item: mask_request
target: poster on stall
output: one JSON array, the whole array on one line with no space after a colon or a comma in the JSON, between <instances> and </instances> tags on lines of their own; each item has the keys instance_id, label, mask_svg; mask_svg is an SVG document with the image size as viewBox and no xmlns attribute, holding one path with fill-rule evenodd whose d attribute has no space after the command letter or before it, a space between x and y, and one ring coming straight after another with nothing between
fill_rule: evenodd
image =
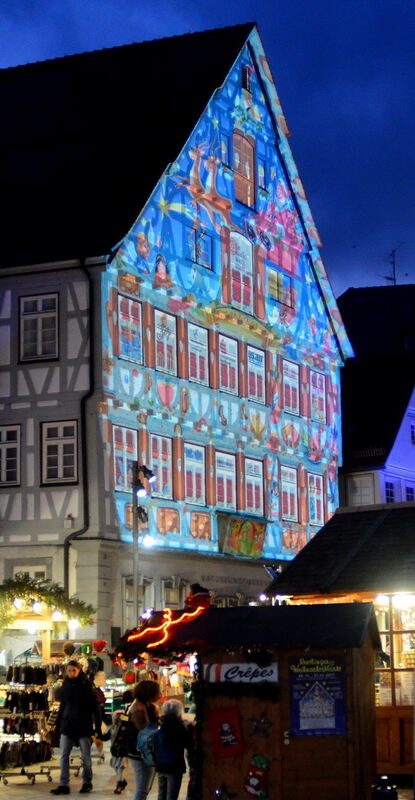
<instances>
[{"instance_id":1,"label":"poster on stall","mask_svg":"<svg viewBox=\"0 0 415 800\"><path fill-rule=\"evenodd\" d=\"M242 754L244 750L239 713L239 709L236 705L227 707L212 709L208 712L208 722L212 746L212 751L215 758L218 759Z\"/></svg>"},{"instance_id":2,"label":"poster on stall","mask_svg":"<svg viewBox=\"0 0 415 800\"><path fill-rule=\"evenodd\" d=\"M345 657L338 655L328 657L315 655L311 657L299 657L291 658L289 662L290 686L291 734L302 735L346 734Z\"/></svg>"}]
</instances>

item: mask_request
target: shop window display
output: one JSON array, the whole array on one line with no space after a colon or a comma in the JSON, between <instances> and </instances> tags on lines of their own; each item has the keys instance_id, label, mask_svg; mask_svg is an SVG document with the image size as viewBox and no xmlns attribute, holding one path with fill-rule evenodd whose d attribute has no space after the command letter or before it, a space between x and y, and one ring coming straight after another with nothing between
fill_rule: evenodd
<instances>
[{"instance_id":1,"label":"shop window display","mask_svg":"<svg viewBox=\"0 0 415 800\"><path fill-rule=\"evenodd\" d=\"M376 675L376 705L413 705L415 701L415 594L398 593L394 595L378 595L375 601L375 610L382 643L382 647L384 655L383 660L378 660Z\"/></svg>"}]
</instances>

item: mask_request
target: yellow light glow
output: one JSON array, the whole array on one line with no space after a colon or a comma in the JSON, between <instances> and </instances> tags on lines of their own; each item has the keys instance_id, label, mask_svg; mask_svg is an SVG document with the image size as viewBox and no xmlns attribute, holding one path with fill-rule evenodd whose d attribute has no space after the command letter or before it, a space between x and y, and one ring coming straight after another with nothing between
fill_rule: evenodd
<instances>
[{"instance_id":1,"label":"yellow light glow","mask_svg":"<svg viewBox=\"0 0 415 800\"><path fill-rule=\"evenodd\" d=\"M16 597L13 601L14 606L18 609L21 609L23 606L23 599L18 597Z\"/></svg>"},{"instance_id":2,"label":"yellow light glow","mask_svg":"<svg viewBox=\"0 0 415 800\"><path fill-rule=\"evenodd\" d=\"M60 611L56 610L55 609L52 613L52 620L56 622L62 621L63 619L63 615Z\"/></svg>"},{"instance_id":3,"label":"yellow light glow","mask_svg":"<svg viewBox=\"0 0 415 800\"><path fill-rule=\"evenodd\" d=\"M68 624L67 622L69 628L74 629L80 626L79 620L75 619L76 618L72 618L68 620Z\"/></svg>"},{"instance_id":4,"label":"yellow light glow","mask_svg":"<svg viewBox=\"0 0 415 800\"><path fill-rule=\"evenodd\" d=\"M377 605L384 606L388 606L389 602L389 600L388 596L383 594L379 594L374 600L374 603Z\"/></svg>"},{"instance_id":5,"label":"yellow light glow","mask_svg":"<svg viewBox=\"0 0 415 800\"><path fill-rule=\"evenodd\" d=\"M409 609L415 605L415 595L407 593L396 593L393 598L393 604L396 609L403 610Z\"/></svg>"}]
</instances>

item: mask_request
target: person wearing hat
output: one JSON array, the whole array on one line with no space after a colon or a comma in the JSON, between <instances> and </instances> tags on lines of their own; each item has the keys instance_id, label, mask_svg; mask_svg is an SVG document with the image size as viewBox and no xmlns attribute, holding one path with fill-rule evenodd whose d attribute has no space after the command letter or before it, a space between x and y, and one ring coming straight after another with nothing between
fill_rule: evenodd
<instances>
[{"instance_id":1,"label":"person wearing hat","mask_svg":"<svg viewBox=\"0 0 415 800\"><path fill-rule=\"evenodd\" d=\"M55 795L70 794L69 781L70 776L69 767L70 754L74 746L80 746L83 764L83 782L79 793L89 793L92 788L91 737L94 731L97 738L101 740L101 719L99 705L93 686L82 670L80 664L74 660L70 660L66 666L66 676L63 682L61 698L56 725L57 730L60 735L61 756L60 761L60 778L59 785L50 792Z\"/></svg>"}]
</instances>

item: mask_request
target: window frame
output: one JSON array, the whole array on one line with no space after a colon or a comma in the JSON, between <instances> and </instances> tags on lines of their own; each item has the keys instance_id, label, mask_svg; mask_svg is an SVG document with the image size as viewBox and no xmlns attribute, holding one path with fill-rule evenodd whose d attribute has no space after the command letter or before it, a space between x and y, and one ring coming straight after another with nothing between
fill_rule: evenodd
<instances>
[{"instance_id":1,"label":"window frame","mask_svg":"<svg viewBox=\"0 0 415 800\"><path fill-rule=\"evenodd\" d=\"M262 460L254 458L245 457L244 462L244 497L245 511L256 516L264 516L264 465ZM250 478L252 480L253 492L253 497L255 497L255 488L258 487L260 492L260 504L258 505L254 503L250 505L248 502L248 482ZM247 465L250 463L260 465L260 477L253 475L248 475Z\"/></svg>"},{"instance_id":2,"label":"window frame","mask_svg":"<svg viewBox=\"0 0 415 800\"><path fill-rule=\"evenodd\" d=\"M174 494L173 483L172 457L173 447L172 438L153 432L149 432L149 454L150 468L157 477L157 481L152 486L151 492L152 496L167 499L173 499ZM165 485L162 476L162 486L161 490L157 490L157 485L160 466L162 473L166 469L166 465L162 463L163 457L163 441L167 442L166 458L167 466L167 479L168 493L163 490ZM153 455L154 450L153 445L153 438L158 439L158 459L162 459L160 463L156 462Z\"/></svg>"},{"instance_id":3,"label":"window frame","mask_svg":"<svg viewBox=\"0 0 415 800\"><path fill-rule=\"evenodd\" d=\"M236 458L235 454L220 450L216 450L215 455L215 492L216 506L221 508L230 509L236 512L237 506L237 473ZM224 458L229 459L229 463L233 463L233 468L230 472L225 465L221 465L217 463L220 458ZM219 495L218 482L220 478L223 480L223 500L219 502ZM229 501L228 488L228 475L231 475L231 498Z\"/></svg>"},{"instance_id":4,"label":"window frame","mask_svg":"<svg viewBox=\"0 0 415 800\"><path fill-rule=\"evenodd\" d=\"M324 525L324 481L322 475L309 471L307 474L307 497L308 521L310 525L319 526ZM316 507L317 509L318 501L318 490L316 486L310 487L311 479L313 479L316 485L316 481L321 485L320 498L321 512L318 520L316 515L312 518L311 510L310 509L311 501L314 497Z\"/></svg>"},{"instance_id":5,"label":"window frame","mask_svg":"<svg viewBox=\"0 0 415 800\"><path fill-rule=\"evenodd\" d=\"M154 324L155 346L155 369L161 373L177 376L178 374L177 341L178 343L177 332L177 319L174 315L154 307ZM158 318L162 319L162 316L174 321L174 330L173 334L174 338L174 346L172 347L173 361L173 365L172 369L167 366L161 366L158 362L158 356L159 352L158 345L163 340L159 340L158 328L163 328L163 326L158 326L157 321ZM163 348L165 356L164 361L168 363L168 359L169 353L166 351L167 345L166 343ZM166 330L169 330L167 325Z\"/></svg>"},{"instance_id":6,"label":"window frame","mask_svg":"<svg viewBox=\"0 0 415 800\"><path fill-rule=\"evenodd\" d=\"M187 328L187 351L189 368L188 366L188 375L189 381L196 383L200 385L209 386L210 381L209 374L209 333L207 328L189 322ZM192 328L203 331L206 338L206 343L197 341L190 338L190 332ZM200 378L200 354L203 349L205 353L205 379ZM196 360L196 367L197 377L191 376L191 356L195 354ZM192 344L195 345L193 352L192 351Z\"/></svg>"},{"instance_id":7,"label":"window frame","mask_svg":"<svg viewBox=\"0 0 415 800\"><path fill-rule=\"evenodd\" d=\"M219 390L235 396L239 396L239 345L238 340L221 333L218 333L218 374ZM235 371L235 389L228 387L231 386L231 381L228 380L228 385L222 384L222 366L228 370L228 379L229 377L229 371L230 365L223 361L224 358L233 363L233 367ZM233 342L236 346L236 356L230 355L228 353L222 354L221 349L221 343L223 339L229 342Z\"/></svg>"},{"instance_id":8,"label":"window frame","mask_svg":"<svg viewBox=\"0 0 415 800\"><path fill-rule=\"evenodd\" d=\"M385 480L384 486L385 496L385 503L394 503L395 501L395 485L393 481L391 481Z\"/></svg>"},{"instance_id":9,"label":"window frame","mask_svg":"<svg viewBox=\"0 0 415 800\"><path fill-rule=\"evenodd\" d=\"M326 424L327 420L327 405L326 394L327 390L326 375L323 373L310 368L309 373L310 410L310 418L314 421ZM317 401L322 400L323 402L323 411L320 417L316 412L312 410L314 409L313 402L313 398L317 398ZM317 387L317 392L313 392L313 382L312 384L313 374L323 379L323 388Z\"/></svg>"},{"instance_id":10,"label":"window frame","mask_svg":"<svg viewBox=\"0 0 415 800\"><path fill-rule=\"evenodd\" d=\"M70 484L74 484L78 482L78 422L75 418L70 420L64 420L41 422L41 454L42 476L42 485ZM65 479L62 473L65 467L63 460L64 455L63 451L64 447L70 441L73 445L73 455L74 475ZM57 477L50 478L47 476L48 466L48 444L55 444L57 447L57 468L59 473ZM72 436L64 437L60 430L66 426L74 426L74 433ZM47 431L51 428L58 428L58 435L55 437L47 437Z\"/></svg>"},{"instance_id":11,"label":"window frame","mask_svg":"<svg viewBox=\"0 0 415 800\"><path fill-rule=\"evenodd\" d=\"M235 200L250 209L255 209L255 204L256 177L255 174L255 144L246 136L240 131L234 129L233 136L233 163ZM248 154L248 158L249 168L251 176L246 176L241 168L241 159Z\"/></svg>"},{"instance_id":12,"label":"window frame","mask_svg":"<svg viewBox=\"0 0 415 800\"><path fill-rule=\"evenodd\" d=\"M186 259L192 263L210 270L213 270L213 237L206 227L203 226L195 227L189 225L185 225L186 245ZM204 239L209 243L209 255L208 264L200 255L201 250L198 246L198 241ZM190 237L194 238L190 248Z\"/></svg>"},{"instance_id":13,"label":"window frame","mask_svg":"<svg viewBox=\"0 0 415 800\"><path fill-rule=\"evenodd\" d=\"M273 267L267 266L267 291L268 295L272 300L292 309L295 307L294 296L294 290L292 277L286 274L280 270Z\"/></svg>"},{"instance_id":14,"label":"window frame","mask_svg":"<svg viewBox=\"0 0 415 800\"><path fill-rule=\"evenodd\" d=\"M260 348L255 347L251 345L247 345L246 365L247 383L247 395L248 399L258 402L264 405L266 404L266 352ZM254 395L250 390L250 351L254 351L261 354L263 358L263 366L261 371L262 383L262 392L261 397L258 392ZM258 372L254 369L251 373L255 375L255 383L257 389L258 387Z\"/></svg>"},{"instance_id":15,"label":"window frame","mask_svg":"<svg viewBox=\"0 0 415 800\"><path fill-rule=\"evenodd\" d=\"M113 473L114 489L117 491L132 492L132 481L133 471L132 464L138 460L138 433L136 429L124 425L112 424L112 431L113 459ZM122 452L122 469L121 473L125 479L123 483L117 481L117 453ZM116 438L116 431L122 431L122 448L119 447ZM132 449L129 450L129 444L127 441L127 432L132 434ZM129 458L129 451L131 454Z\"/></svg>"},{"instance_id":16,"label":"window frame","mask_svg":"<svg viewBox=\"0 0 415 800\"><path fill-rule=\"evenodd\" d=\"M142 303L136 299L128 297L118 292L117 305L117 321L118 333L119 349L118 347L119 358L143 365L144 363L144 352L143 329ZM138 322L140 344L138 349L141 349L141 357L136 357L122 352L121 318L124 313L121 309L121 305L124 301L128 303L128 316L127 331L131 330L134 324L131 312L131 307L134 303L139 310L139 324Z\"/></svg>"},{"instance_id":17,"label":"window frame","mask_svg":"<svg viewBox=\"0 0 415 800\"><path fill-rule=\"evenodd\" d=\"M21 425L0 425L0 487L7 486L19 486L21 482ZM16 450L16 480L7 480L7 464L8 460L7 451L12 449ZM16 431L17 436L15 440L7 440L7 438L3 439L3 435L7 435L7 431Z\"/></svg>"},{"instance_id":18,"label":"window frame","mask_svg":"<svg viewBox=\"0 0 415 800\"><path fill-rule=\"evenodd\" d=\"M184 441L183 457L184 467L185 491L185 502L192 505L202 506L206 506L206 452L204 446L188 441ZM201 463L202 467L202 473L200 482L202 491L201 495L199 499L196 490L196 470L198 466L197 462L189 461L186 452L186 447L192 448L196 451L200 451L202 455ZM188 493L188 467L191 467L192 483L192 488L193 490L191 496Z\"/></svg>"},{"instance_id":19,"label":"window frame","mask_svg":"<svg viewBox=\"0 0 415 800\"><path fill-rule=\"evenodd\" d=\"M300 414L300 365L288 359L282 358L282 408L287 412L299 416ZM286 384L284 369L285 364L295 368L297 374L296 385L297 403L295 407L291 402L290 406L286 404L286 386L290 389L290 397L292 397L293 386L290 382ZM291 376L287 376L287 379L293 380Z\"/></svg>"},{"instance_id":20,"label":"window frame","mask_svg":"<svg viewBox=\"0 0 415 800\"><path fill-rule=\"evenodd\" d=\"M280 467L281 495L281 518L288 522L293 522L297 523L299 520L298 487L298 476L297 469L288 465L281 464ZM286 492L288 496L288 505L289 511L284 514L284 492ZM291 503L290 499L292 495L295 501L295 506L294 513L291 512ZM288 480L288 473L291 473L295 478L295 480ZM295 487L294 492L289 489L293 486ZM286 471L286 475L284 477L284 471ZM288 486L288 489L283 488Z\"/></svg>"},{"instance_id":21,"label":"window frame","mask_svg":"<svg viewBox=\"0 0 415 800\"><path fill-rule=\"evenodd\" d=\"M20 362L45 361L59 359L59 296L58 292L43 293L20 296L19 299L19 358ZM54 353L45 353L39 352L42 348L42 320L48 318L55 318ZM37 320L36 329L36 354L25 354L25 320L31 319ZM38 309L34 312L24 312L24 303L28 301L35 301L38 303L49 298L55 298L55 307L53 311Z\"/></svg>"},{"instance_id":22,"label":"window frame","mask_svg":"<svg viewBox=\"0 0 415 800\"><path fill-rule=\"evenodd\" d=\"M252 316L254 313L254 256L252 243L249 239L238 231L230 231L229 246L230 250L229 255L230 285L231 305L236 308ZM235 290L239 283L240 299L237 298ZM248 253L249 270L245 269L246 263L245 259ZM245 302L245 295L249 291L249 303ZM238 264L235 260L238 256L241 262Z\"/></svg>"}]
</instances>

